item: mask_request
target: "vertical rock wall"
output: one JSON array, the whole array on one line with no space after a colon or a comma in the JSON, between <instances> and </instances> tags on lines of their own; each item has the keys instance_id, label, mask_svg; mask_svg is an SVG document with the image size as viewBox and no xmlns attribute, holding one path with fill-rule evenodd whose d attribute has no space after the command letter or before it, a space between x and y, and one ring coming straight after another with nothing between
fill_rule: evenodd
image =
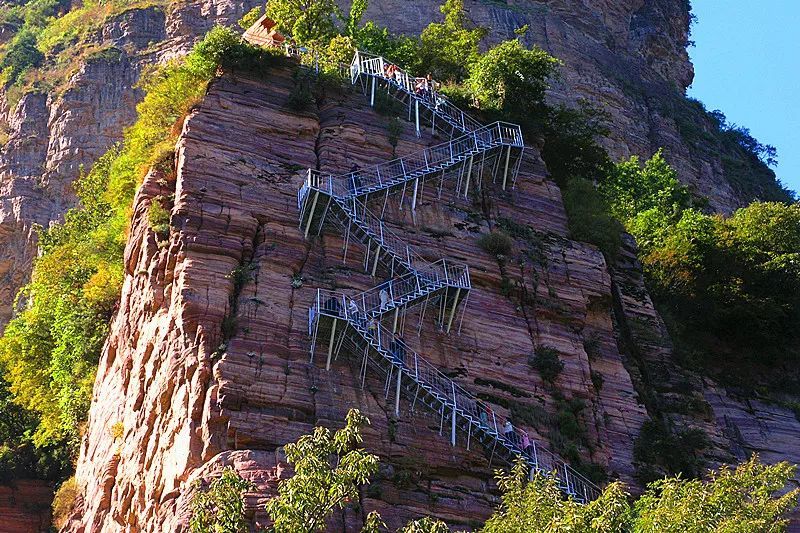
<instances>
[{"instance_id":1,"label":"vertical rock wall","mask_svg":"<svg viewBox=\"0 0 800 533\"><path fill-rule=\"evenodd\" d=\"M318 109L298 115L285 108L293 82L288 68L271 70L265 82L230 74L214 83L202 105L188 118L179 144L177 178L149 175L137 198L133 227L126 253L126 277L121 306L100 365L77 478L85 495L69 530L181 530L186 527L192 480L206 478L231 463L257 482L261 491L251 499L255 520L263 522L263 498L273 493L276 479L286 473L280 447L318 425L340 425L349 407L359 407L373 420L364 444L381 457L381 473L362 497L362 509L381 510L392 527L413 517L431 513L461 527L472 527L487 517L494 503L488 459L478 450L450 446L434 417L409 414L407 403L396 421L378 380L369 379L362 390L348 357L342 356L329 372L309 362L307 310L317 287L363 290L376 282L359 269L362 250L351 245L347 263L342 259L342 236L331 230L309 243L297 228L296 193L307 166L334 171L378 162L391 156L385 117L371 113L362 94L331 91ZM637 400L617 347L611 315L611 281L601 254L592 247L568 240L559 190L543 177L541 164L532 148L514 193L506 194L486 182L482 197L472 203L455 199L445 183L442 201L436 201L436 187L425 187L414 223L408 210L390 202L387 215L414 248L432 260L444 255L470 264L474 286L459 335L436 332L429 312L417 336L418 316L407 317L406 341L471 391L489 397L501 413L520 405L553 416L556 393L585 401L578 417L591 445L582 451L583 459L601 464L613 475L631 481L631 443L647 414ZM501 216L529 225L542 239L536 243L516 242L515 252L539 253L538 261L503 264L479 248L477 240ZM151 198L174 193L170 240L160 243L146 225L146 212ZM566 365L554 388L544 382L526 361L539 345L555 348ZM406 125L397 152L416 150L435 139L415 139ZM335 519L353 529L360 523L363 514L349 508ZM551 428L522 422L545 444ZM248 273L240 293L234 294L234 270ZM516 289L507 297L499 291L504 274ZM599 391L592 383L592 371L602 373L605 383ZM123 437L115 440L109 429L119 422L125 428Z\"/></svg>"}]
</instances>

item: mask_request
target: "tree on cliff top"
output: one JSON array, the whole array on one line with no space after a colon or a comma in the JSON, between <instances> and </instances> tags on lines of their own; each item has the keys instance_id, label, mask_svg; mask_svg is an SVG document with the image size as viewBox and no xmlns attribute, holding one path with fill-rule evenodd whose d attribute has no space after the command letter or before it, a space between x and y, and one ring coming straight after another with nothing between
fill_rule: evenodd
<instances>
[{"instance_id":1,"label":"tree on cliff top","mask_svg":"<svg viewBox=\"0 0 800 533\"><path fill-rule=\"evenodd\" d=\"M561 62L540 48L527 49L517 38L503 42L478 57L469 67L469 77L466 82L481 107L499 111L508 116L515 114L523 117L530 114L544 115L544 99L549 80Z\"/></svg>"},{"instance_id":2,"label":"tree on cliff top","mask_svg":"<svg viewBox=\"0 0 800 533\"><path fill-rule=\"evenodd\" d=\"M420 52L422 64L426 66L435 80L446 82L460 82L468 76L469 67L479 56L479 43L488 33L487 28L471 26L464 8L463 0L446 0L440 9L444 16L444 21L440 23L431 23L420 34L421 47Z\"/></svg>"},{"instance_id":3,"label":"tree on cliff top","mask_svg":"<svg viewBox=\"0 0 800 533\"><path fill-rule=\"evenodd\" d=\"M292 37L298 44L326 41L330 39L338 33L336 25L337 19L341 19L341 12L335 0L269 0L266 7L266 15L276 22L277 30L283 34Z\"/></svg>"}]
</instances>

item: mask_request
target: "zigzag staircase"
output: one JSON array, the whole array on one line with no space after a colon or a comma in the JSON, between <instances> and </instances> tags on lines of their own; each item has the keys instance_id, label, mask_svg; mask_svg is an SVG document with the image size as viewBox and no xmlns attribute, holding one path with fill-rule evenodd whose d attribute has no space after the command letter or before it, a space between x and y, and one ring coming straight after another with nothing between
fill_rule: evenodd
<instances>
[{"instance_id":1,"label":"zigzag staircase","mask_svg":"<svg viewBox=\"0 0 800 533\"><path fill-rule=\"evenodd\" d=\"M538 446L528 435L450 379L401 340L397 330L402 311L421 304L420 327L430 301L438 308L437 324L443 331L451 331L460 304L466 300L471 289L468 266L443 259L428 263L366 208L369 202L383 198L384 210L390 195L401 195L400 204L407 202L414 211L426 183L438 184L439 199L444 181L455 180L455 192L460 196L469 194L471 184L479 188L485 170L505 188L516 179L524 147L520 126L498 122L485 127L446 100L431 87L425 92L418 90L422 81L392 67L384 58L356 52L350 71L353 84L360 83L374 105L376 91L383 90L409 107L419 134L423 119L451 136L450 141L354 173L335 175L310 170L298 194L300 228L304 235L319 234L327 222L343 231L345 260L352 240L365 246L364 269L374 277L379 268L390 280L355 296L319 288L309 314L312 362L319 343L326 346L328 370L333 357L344 351L359 357L359 376L363 387L368 368L382 376L387 399L393 391L396 416L400 414L400 395L410 399L412 412L420 405L438 415L441 434L447 426L452 446L460 439L468 449L477 442L491 459L509 463L522 456L534 470L556 475L563 492L584 503L599 496L599 489L556 456Z\"/></svg>"}]
</instances>

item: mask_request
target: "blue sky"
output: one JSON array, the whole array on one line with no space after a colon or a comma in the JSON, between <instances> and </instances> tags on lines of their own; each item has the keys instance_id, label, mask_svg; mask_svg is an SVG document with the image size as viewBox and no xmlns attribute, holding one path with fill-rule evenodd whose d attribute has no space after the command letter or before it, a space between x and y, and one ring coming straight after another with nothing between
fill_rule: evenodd
<instances>
[{"instance_id":1,"label":"blue sky","mask_svg":"<svg viewBox=\"0 0 800 533\"><path fill-rule=\"evenodd\" d=\"M698 19L692 30L691 38L696 44L689 52L695 67L695 81L688 91L689 95L702 101L709 110L721 109L730 121L749 128L752 135L764 144L771 144L777 148L779 163L775 171L784 184L795 191L800 191L800 0L692 0L693 11Z\"/></svg>"}]
</instances>

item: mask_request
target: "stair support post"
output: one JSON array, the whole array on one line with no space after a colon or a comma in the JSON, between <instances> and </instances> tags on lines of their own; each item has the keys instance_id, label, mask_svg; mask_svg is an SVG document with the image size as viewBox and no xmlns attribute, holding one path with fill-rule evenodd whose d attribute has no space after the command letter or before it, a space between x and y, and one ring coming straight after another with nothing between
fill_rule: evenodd
<instances>
[{"instance_id":1,"label":"stair support post","mask_svg":"<svg viewBox=\"0 0 800 533\"><path fill-rule=\"evenodd\" d=\"M455 295L448 322L447 329L448 334L451 330L452 324L454 319L459 297L460 295L461 287L458 287Z\"/></svg>"},{"instance_id":2,"label":"stair support post","mask_svg":"<svg viewBox=\"0 0 800 533\"><path fill-rule=\"evenodd\" d=\"M416 178L414 182L414 186L412 200L412 212L414 212L416 208L418 193L419 178Z\"/></svg>"},{"instance_id":3,"label":"stair support post","mask_svg":"<svg viewBox=\"0 0 800 533\"><path fill-rule=\"evenodd\" d=\"M371 87L370 106L374 108L375 100L376 80L375 76L371 77Z\"/></svg>"},{"instance_id":4,"label":"stair support post","mask_svg":"<svg viewBox=\"0 0 800 533\"><path fill-rule=\"evenodd\" d=\"M304 237L307 238L310 230L319 196L319 191L315 191L315 195L310 209L308 221L305 228Z\"/></svg>"},{"instance_id":5,"label":"stair support post","mask_svg":"<svg viewBox=\"0 0 800 533\"><path fill-rule=\"evenodd\" d=\"M511 153L511 146L509 146L506 153L504 169L504 173L502 187L504 191L506 190L508 174L510 157Z\"/></svg>"},{"instance_id":6,"label":"stair support post","mask_svg":"<svg viewBox=\"0 0 800 533\"><path fill-rule=\"evenodd\" d=\"M417 137L421 137L420 121L419 108L419 101L415 99L415 119L416 135Z\"/></svg>"},{"instance_id":7,"label":"stair support post","mask_svg":"<svg viewBox=\"0 0 800 533\"><path fill-rule=\"evenodd\" d=\"M338 320L334 318L332 327L331 336L329 343L327 358L326 365L326 371L330 371L330 367L333 350L336 331Z\"/></svg>"},{"instance_id":8,"label":"stair support post","mask_svg":"<svg viewBox=\"0 0 800 533\"><path fill-rule=\"evenodd\" d=\"M471 175L472 171L474 154L469 156L468 162L466 180L463 194L466 199L468 194Z\"/></svg>"},{"instance_id":9,"label":"stair support post","mask_svg":"<svg viewBox=\"0 0 800 533\"><path fill-rule=\"evenodd\" d=\"M400 399L401 385L402 373L401 368L398 368L398 372L397 379L395 395L395 416L400 417Z\"/></svg>"},{"instance_id":10,"label":"stair support post","mask_svg":"<svg viewBox=\"0 0 800 533\"><path fill-rule=\"evenodd\" d=\"M373 266L371 272L371 277L375 277L379 258L380 256L380 243L376 244L375 259L374 258Z\"/></svg>"},{"instance_id":11,"label":"stair support post","mask_svg":"<svg viewBox=\"0 0 800 533\"><path fill-rule=\"evenodd\" d=\"M451 382L452 387L453 399L453 408L451 424L451 444L454 448L456 444L456 427L457 405L457 401L454 383Z\"/></svg>"}]
</instances>

